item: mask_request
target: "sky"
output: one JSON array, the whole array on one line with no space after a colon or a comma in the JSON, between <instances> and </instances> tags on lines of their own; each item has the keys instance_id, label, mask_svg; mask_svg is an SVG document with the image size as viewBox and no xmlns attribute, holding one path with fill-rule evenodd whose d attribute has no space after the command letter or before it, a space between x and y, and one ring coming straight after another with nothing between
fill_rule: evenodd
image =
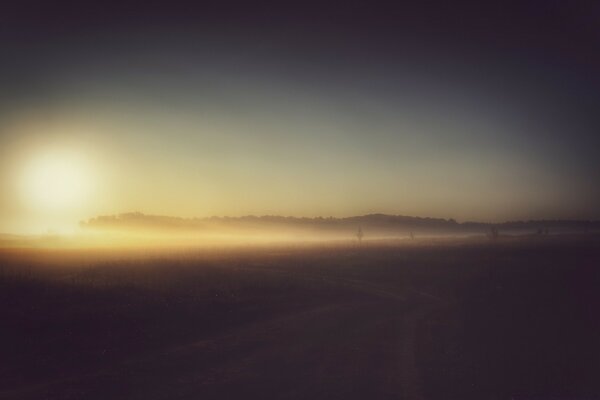
<instances>
[{"instance_id":1,"label":"sky","mask_svg":"<svg viewBox=\"0 0 600 400\"><path fill-rule=\"evenodd\" d=\"M0 232L41 232L66 229L89 217L132 211L186 217L260 215L339 216L381 213L487 221L530 219L600 219L599 101L600 97L600 7L592 2L393 2L260 2L122 1L88 2L31 0L4 5L1 18L0 111Z\"/></svg>"}]
</instances>

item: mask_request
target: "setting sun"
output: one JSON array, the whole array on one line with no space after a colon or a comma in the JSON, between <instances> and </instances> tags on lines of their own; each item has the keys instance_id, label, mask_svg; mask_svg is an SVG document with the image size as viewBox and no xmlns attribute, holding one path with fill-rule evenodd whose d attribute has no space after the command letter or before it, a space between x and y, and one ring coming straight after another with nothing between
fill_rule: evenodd
<instances>
[{"instance_id":1,"label":"setting sun","mask_svg":"<svg viewBox=\"0 0 600 400\"><path fill-rule=\"evenodd\" d=\"M47 210L60 210L79 207L89 195L91 187L89 168L83 158L77 153L65 151L55 151L41 154L34 158L25 166L21 179L22 193L24 199L32 208Z\"/></svg>"}]
</instances>

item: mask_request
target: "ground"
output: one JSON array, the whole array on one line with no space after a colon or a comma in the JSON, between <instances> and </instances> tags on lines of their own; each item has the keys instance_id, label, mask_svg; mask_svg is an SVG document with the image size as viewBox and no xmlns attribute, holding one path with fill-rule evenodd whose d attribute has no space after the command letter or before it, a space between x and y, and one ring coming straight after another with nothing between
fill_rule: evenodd
<instances>
[{"instance_id":1,"label":"ground","mask_svg":"<svg viewBox=\"0 0 600 400\"><path fill-rule=\"evenodd\" d=\"M330 244L161 251L39 250L0 250L0 399L435 399L600 399L600 320L597 315L600 304L600 238L596 236L554 236L529 238L414 240Z\"/></svg>"}]
</instances>

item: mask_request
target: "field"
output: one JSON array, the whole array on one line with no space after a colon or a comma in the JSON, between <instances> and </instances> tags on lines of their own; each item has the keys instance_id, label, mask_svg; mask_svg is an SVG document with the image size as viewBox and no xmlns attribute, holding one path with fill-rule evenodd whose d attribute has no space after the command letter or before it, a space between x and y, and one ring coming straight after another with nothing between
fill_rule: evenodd
<instances>
[{"instance_id":1,"label":"field","mask_svg":"<svg viewBox=\"0 0 600 400\"><path fill-rule=\"evenodd\" d=\"M600 236L552 236L528 238L416 240L347 243L174 250L104 250L11 249L0 250L0 399L532 399L600 399Z\"/></svg>"}]
</instances>

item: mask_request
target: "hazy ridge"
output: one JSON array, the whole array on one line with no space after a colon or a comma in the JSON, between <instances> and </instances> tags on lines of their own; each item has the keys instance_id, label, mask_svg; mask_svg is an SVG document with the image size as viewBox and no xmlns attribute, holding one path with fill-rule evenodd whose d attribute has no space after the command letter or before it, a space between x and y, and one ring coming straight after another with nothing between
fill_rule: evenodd
<instances>
[{"instance_id":1,"label":"hazy ridge","mask_svg":"<svg viewBox=\"0 0 600 400\"><path fill-rule=\"evenodd\" d=\"M440 233L452 234L485 232L493 226L504 232L536 232L540 229L552 232L588 232L600 229L600 221L570 220L541 220L511 221L500 223L495 223L468 221L460 223L453 219L408 216L400 215L372 214L340 218L330 217L298 217L269 215L259 216L252 215L237 217L182 218L169 216L149 215L138 212L132 212L115 215L99 216L80 223L81 228L93 230L128 230L134 229L155 230L171 230L208 231L216 229L253 230L257 229L270 231L285 230L294 230L303 231L310 230L335 233L354 231L360 227L366 232L375 232L379 234Z\"/></svg>"}]
</instances>

